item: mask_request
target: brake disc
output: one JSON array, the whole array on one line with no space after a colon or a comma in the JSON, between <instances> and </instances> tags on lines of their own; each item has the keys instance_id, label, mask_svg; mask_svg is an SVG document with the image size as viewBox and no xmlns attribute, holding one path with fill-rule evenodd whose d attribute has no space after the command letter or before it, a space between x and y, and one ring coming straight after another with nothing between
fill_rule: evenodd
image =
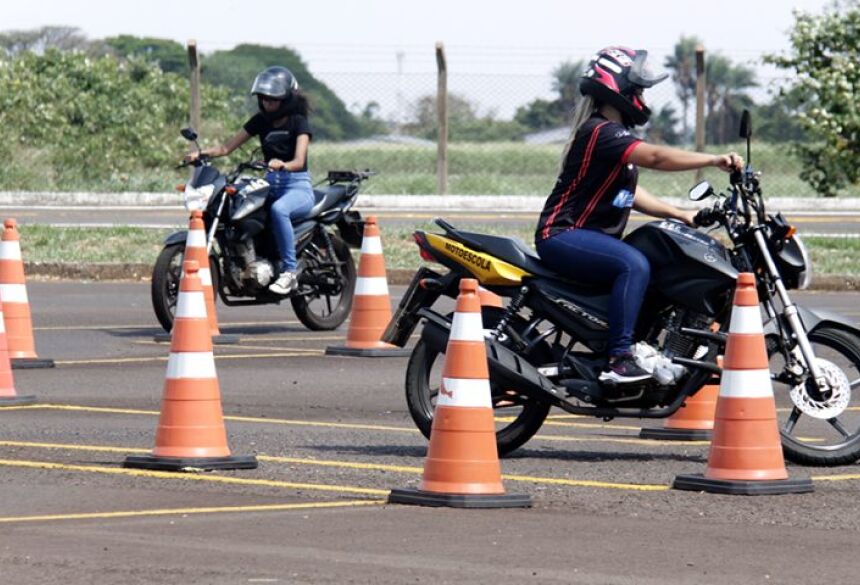
<instances>
[{"instance_id":1,"label":"brake disc","mask_svg":"<svg viewBox=\"0 0 860 585\"><path fill-rule=\"evenodd\" d=\"M793 402L803 413L811 417L824 420L837 417L845 411L851 399L851 392L850 383L845 373L836 364L821 358L816 358L816 362L820 371L828 384L829 389L822 398L815 398L810 395L806 383L802 383L795 386L790 390L790 395Z\"/></svg>"}]
</instances>

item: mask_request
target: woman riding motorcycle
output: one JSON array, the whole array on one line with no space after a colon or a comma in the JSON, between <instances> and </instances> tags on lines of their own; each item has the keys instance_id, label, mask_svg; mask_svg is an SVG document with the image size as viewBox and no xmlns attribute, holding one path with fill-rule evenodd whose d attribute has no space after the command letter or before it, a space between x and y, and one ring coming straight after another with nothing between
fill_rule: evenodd
<instances>
[{"instance_id":1,"label":"woman riding motorcycle","mask_svg":"<svg viewBox=\"0 0 860 585\"><path fill-rule=\"evenodd\" d=\"M590 61L580 83L581 98L575 110L570 138L563 151L559 176L541 214L535 236L536 248L543 262L552 269L575 280L611 287L609 321L608 362L600 377L600 381L618 384L638 382L649 378L650 374L638 366L633 355L633 331L650 277L650 265L643 254L621 240L631 209L654 217L676 219L693 226L695 212L680 209L661 201L638 185L638 166L664 171L684 171L713 166L728 172L742 167L743 159L734 152L721 155L711 155L649 144L634 136L630 128L646 124L651 112L643 100L643 91L666 79L667 74L655 75L646 68L647 51L611 46L598 52Z\"/></svg>"},{"instance_id":2,"label":"woman riding motorcycle","mask_svg":"<svg viewBox=\"0 0 860 585\"><path fill-rule=\"evenodd\" d=\"M265 179L271 184L270 199L274 233L280 257L279 276L268 288L276 294L287 295L297 287L297 263L292 220L304 217L313 208L314 196L307 161L308 147L312 134L307 118L310 110L307 98L300 91L294 76L286 67L268 67L256 76L250 93L257 96L259 112L250 118L238 132L223 145L191 153L184 158L190 162L202 154L212 157L228 155L254 136L259 136L264 157L269 169ZM267 144L266 137L275 130L288 133L283 141Z\"/></svg>"}]
</instances>

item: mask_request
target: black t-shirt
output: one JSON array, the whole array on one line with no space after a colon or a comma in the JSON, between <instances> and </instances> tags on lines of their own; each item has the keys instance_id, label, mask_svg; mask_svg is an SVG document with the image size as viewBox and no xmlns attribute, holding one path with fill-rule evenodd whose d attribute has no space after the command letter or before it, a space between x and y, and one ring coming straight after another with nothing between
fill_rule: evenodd
<instances>
[{"instance_id":1,"label":"black t-shirt","mask_svg":"<svg viewBox=\"0 0 860 585\"><path fill-rule=\"evenodd\" d=\"M539 242L565 230L580 228L597 230L616 237L621 237L632 207L638 179L638 170L636 166L627 162L631 152L641 141L622 125L595 114L578 130L561 172L541 214L534 240Z\"/></svg>"},{"instance_id":2,"label":"black t-shirt","mask_svg":"<svg viewBox=\"0 0 860 585\"><path fill-rule=\"evenodd\" d=\"M243 128L250 136L259 136L264 158L267 163L272 157L287 162L295 157L297 139L299 135L305 134L312 138L312 132L307 117L299 114L292 114L288 116L286 122L277 128L260 113L257 113L244 124ZM285 131L290 134L286 139L273 146L265 144L266 135L274 131ZM305 164L301 171L307 171L307 156Z\"/></svg>"}]
</instances>

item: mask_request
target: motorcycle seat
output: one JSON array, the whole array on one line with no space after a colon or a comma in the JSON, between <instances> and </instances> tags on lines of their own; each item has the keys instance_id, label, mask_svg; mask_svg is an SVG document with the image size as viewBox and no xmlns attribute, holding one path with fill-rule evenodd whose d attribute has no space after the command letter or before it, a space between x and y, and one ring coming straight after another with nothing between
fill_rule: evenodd
<instances>
[{"instance_id":1,"label":"motorcycle seat","mask_svg":"<svg viewBox=\"0 0 860 585\"><path fill-rule=\"evenodd\" d=\"M324 211L332 207L346 198L348 190L346 185L338 184L328 185L314 190L315 202L310 212L308 213L307 218L316 217Z\"/></svg>"}]
</instances>

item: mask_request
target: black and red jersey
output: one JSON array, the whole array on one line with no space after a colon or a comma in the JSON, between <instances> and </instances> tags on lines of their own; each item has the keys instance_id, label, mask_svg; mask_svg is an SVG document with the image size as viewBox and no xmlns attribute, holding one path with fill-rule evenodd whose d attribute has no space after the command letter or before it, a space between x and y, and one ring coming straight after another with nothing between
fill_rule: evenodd
<instances>
[{"instance_id":1,"label":"black and red jersey","mask_svg":"<svg viewBox=\"0 0 860 585\"><path fill-rule=\"evenodd\" d=\"M581 228L597 230L616 237L621 237L632 207L638 179L638 170L636 166L628 163L629 154L641 141L622 125L595 114L584 123L577 133L552 192L546 202L536 230L535 241L539 242L563 231Z\"/></svg>"}]
</instances>

